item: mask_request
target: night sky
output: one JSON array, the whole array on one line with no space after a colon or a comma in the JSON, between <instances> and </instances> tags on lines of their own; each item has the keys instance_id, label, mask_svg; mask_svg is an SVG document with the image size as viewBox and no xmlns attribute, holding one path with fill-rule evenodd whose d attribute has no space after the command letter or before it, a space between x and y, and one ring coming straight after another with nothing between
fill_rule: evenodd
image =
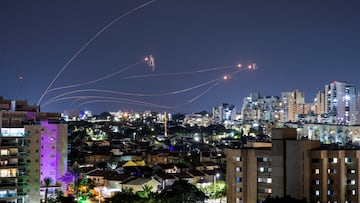
<instances>
[{"instance_id":1,"label":"night sky","mask_svg":"<svg viewBox=\"0 0 360 203\"><path fill-rule=\"evenodd\" d=\"M252 92L259 92L264 96L280 96L281 92L297 89L305 93L306 102L311 102L318 91L324 89L324 85L336 80L348 82L360 89L360 0L300 0L294 1L262 0L158 0L153 2L141 0L60 0L34 0L30 1L2 0L0 4L0 66L1 70L0 93L5 99L27 100L31 104L37 104L42 96L40 103L42 111L51 111L62 112L66 109L86 109L98 113L105 111L140 111L147 110L188 113L209 110L223 103L233 104L240 110L244 98ZM155 67L154 72L143 59L151 54L155 58ZM245 67L251 63L256 63L257 70L249 70ZM236 67L239 62L243 65L242 70ZM48 87L57 89L45 93ZM224 75L230 76L228 80L221 79Z\"/></svg>"}]
</instances>

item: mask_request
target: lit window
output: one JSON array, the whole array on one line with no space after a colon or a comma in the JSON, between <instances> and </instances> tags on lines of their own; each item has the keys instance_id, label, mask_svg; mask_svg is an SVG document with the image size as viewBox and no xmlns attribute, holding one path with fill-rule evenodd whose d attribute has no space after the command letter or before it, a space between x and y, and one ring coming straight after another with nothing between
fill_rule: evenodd
<instances>
[{"instance_id":1,"label":"lit window","mask_svg":"<svg viewBox=\"0 0 360 203\"><path fill-rule=\"evenodd\" d=\"M242 168L240 167L236 167L236 172L241 172L242 170Z\"/></svg>"},{"instance_id":2,"label":"lit window","mask_svg":"<svg viewBox=\"0 0 360 203\"><path fill-rule=\"evenodd\" d=\"M353 174L357 173L356 172L356 170L354 169L348 169L348 173Z\"/></svg>"},{"instance_id":3,"label":"lit window","mask_svg":"<svg viewBox=\"0 0 360 203\"><path fill-rule=\"evenodd\" d=\"M264 172L264 167L260 167L259 170L260 172Z\"/></svg>"},{"instance_id":4,"label":"lit window","mask_svg":"<svg viewBox=\"0 0 360 203\"><path fill-rule=\"evenodd\" d=\"M320 170L319 169L315 169L314 172L314 174L320 174Z\"/></svg>"},{"instance_id":5,"label":"lit window","mask_svg":"<svg viewBox=\"0 0 360 203\"><path fill-rule=\"evenodd\" d=\"M236 157L236 161L239 162L242 160L241 157Z\"/></svg>"},{"instance_id":6,"label":"lit window","mask_svg":"<svg viewBox=\"0 0 360 203\"><path fill-rule=\"evenodd\" d=\"M272 183L272 178L267 178L267 182L266 180L267 183Z\"/></svg>"},{"instance_id":7,"label":"lit window","mask_svg":"<svg viewBox=\"0 0 360 203\"><path fill-rule=\"evenodd\" d=\"M336 174L336 169L333 169L329 168L328 170L328 174Z\"/></svg>"},{"instance_id":8,"label":"lit window","mask_svg":"<svg viewBox=\"0 0 360 203\"><path fill-rule=\"evenodd\" d=\"M320 191L318 190L316 190L315 193L316 196L319 196L320 195Z\"/></svg>"},{"instance_id":9,"label":"lit window","mask_svg":"<svg viewBox=\"0 0 360 203\"><path fill-rule=\"evenodd\" d=\"M345 159L345 163L351 163L352 161L353 160L349 157L346 157Z\"/></svg>"},{"instance_id":10,"label":"lit window","mask_svg":"<svg viewBox=\"0 0 360 203\"><path fill-rule=\"evenodd\" d=\"M356 195L356 190L352 190L352 195Z\"/></svg>"}]
</instances>

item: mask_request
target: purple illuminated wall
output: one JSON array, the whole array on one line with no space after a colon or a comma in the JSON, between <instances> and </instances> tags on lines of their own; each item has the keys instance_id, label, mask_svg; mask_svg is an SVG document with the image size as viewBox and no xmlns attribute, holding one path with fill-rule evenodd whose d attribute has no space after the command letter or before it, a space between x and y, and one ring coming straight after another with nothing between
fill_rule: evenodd
<instances>
[{"instance_id":1,"label":"purple illuminated wall","mask_svg":"<svg viewBox=\"0 0 360 203\"><path fill-rule=\"evenodd\" d=\"M42 132L41 133L41 145L40 150L41 148L40 163L40 180L44 180L44 178L49 177L52 179L52 185L59 181L59 179L66 173L67 169L67 124L49 124L48 121L41 121Z\"/></svg>"}]
</instances>

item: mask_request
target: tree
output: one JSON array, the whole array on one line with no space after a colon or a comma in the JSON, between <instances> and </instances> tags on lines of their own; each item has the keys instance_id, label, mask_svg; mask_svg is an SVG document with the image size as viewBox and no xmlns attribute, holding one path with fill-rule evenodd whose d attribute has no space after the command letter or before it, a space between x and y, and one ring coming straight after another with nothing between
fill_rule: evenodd
<instances>
[{"instance_id":1,"label":"tree","mask_svg":"<svg viewBox=\"0 0 360 203\"><path fill-rule=\"evenodd\" d=\"M45 188L45 203L49 202L48 201L48 197L47 199L48 193L48 188L51 184L52 183L52 179L49 177L47 177L43 179L46 190Z\"/></svg>"},{"instance_id":2,"label":"tree","mask_svg":"<svg viewBox=\"0 0 360 203\"><path fill-rule=\"evenodd\" d=\"M74 165L69 171L62 176L61 177L59 180L66 185L66 194L64 195L68 195L68 187L71 183L73 187L73 193L77 198L77 192L79 185L80 181L79 180L81 177L80 173L77 167L77 166Z\"/></svg>"},{"instance_id":3,"label":"tree","mask_svg":"<svg viewBox=\"0 0 360 203\"><path fill-rule=\"evenodd\" d=\"M175 202L184 203L189 203L204 202L207 198L207 196L194 185L185 180L178 180L173 183L168 189L164 190L160 193L160 198L161 202L166 203L171 203Z\"/></svg>"}]
</instances>

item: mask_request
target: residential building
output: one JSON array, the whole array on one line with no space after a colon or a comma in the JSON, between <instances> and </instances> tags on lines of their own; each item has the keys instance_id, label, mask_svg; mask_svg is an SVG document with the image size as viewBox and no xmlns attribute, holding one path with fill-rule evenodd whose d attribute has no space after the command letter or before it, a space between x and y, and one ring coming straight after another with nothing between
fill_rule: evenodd
<instances>
[{"instance_id":1,"label":"residential building","mask_svg":"<svg viewBox=\"0 0 360 203\"><path fill-rule=\"evenodd\" d=\"M281 93L282 107L283 107L285 119L283 120L286 122L293 122L297 121L296 116L299 114L305 114L309 113L304 111L308 109L304 109L305 101L304 93L301 92L297 90L294 90L290 92L285 92Z\"/></svg>"},{"instance_id":2,"label":"residential building","mask_svg":"<svg viewBox=\"0 0 360 203\"><path fill-rule=\"evenodd\" d=\"M226 126L224 127L230 126L235 119L236 117L236 109L234 105L226 104L228 103L223 103L222 105L213 108L213 121L216 123L224 124Z\"/></svg>"},{"instance_id":3,"label":"residential building","mask_svg":"<svg viewBox=\"0 0 360 203\"><path fill-rule=\"evenodd\" d=\"M316 98L314 99L315 109L314 113L317 114L323 114L327 113L326 108L326 102L325 95L325 91L320 91L316 94Z\"/></svg>"},{"instance_id":4,"label":"residential building","mask_svg":"<svg viewBox=\"0 0 360 203\"><path fill-rule=\"evenodd\" d=\"M42 188L44 185L43 179L48 178L52 179L50 190L61 187L56 181L67 172L67 125L62 123L60 113L49 113L39 112L39 107L28 105L26 101L16 101L4 100L0 96L0 127L1 131L0 138L0 202L23 203L23 202L36 203L41 202Z\"/></svg>"},{"instance_id":5,"label":"residential building","mask_svg":"<svg viewBox=\"0 0 360 203\"><path fill-rule=\"evenodd\" d=\"M260 122L264 121L265 122L276 122L281 120L281 115L280 102L279 97L275 96L267 96L261 97L259 93L251 93L249 97L244 98L241 113L241 119L242 119L244 123Z\"/></svg>"},{"instance_id":6,"label":"residential building","mask_svg":"<svg viewBox=\"0 0 360 203\"><path fill-rule=\"evenodd\" d=\"M269 195L281 197L288 195L298 199L303 198L311 199L310 181L311 171L310 153L312 149L316 149L320 147L320 142L312 140L298 140L296 130L292 128L286 128L282 129L272 129L272 143L252 143L240 149L224 149L227 156L226 178L227 186L227 200L229 203L258 202L263 202Z\"/></svg>"},{"instance_id":7,"label":"residential building","mask_svg":"<svg viewBox=\"0 0 360 203\"><path fill-rule=\"evenodd\" d=\"M336 115L337 119L335 123L343 125L354 125L359 123L357 120L358 115L357 106L357 95L355 86L344 82L334 81L335 82L325 85L326 101L326 111L331 114Z\"/></svg>"}]
</instances>

